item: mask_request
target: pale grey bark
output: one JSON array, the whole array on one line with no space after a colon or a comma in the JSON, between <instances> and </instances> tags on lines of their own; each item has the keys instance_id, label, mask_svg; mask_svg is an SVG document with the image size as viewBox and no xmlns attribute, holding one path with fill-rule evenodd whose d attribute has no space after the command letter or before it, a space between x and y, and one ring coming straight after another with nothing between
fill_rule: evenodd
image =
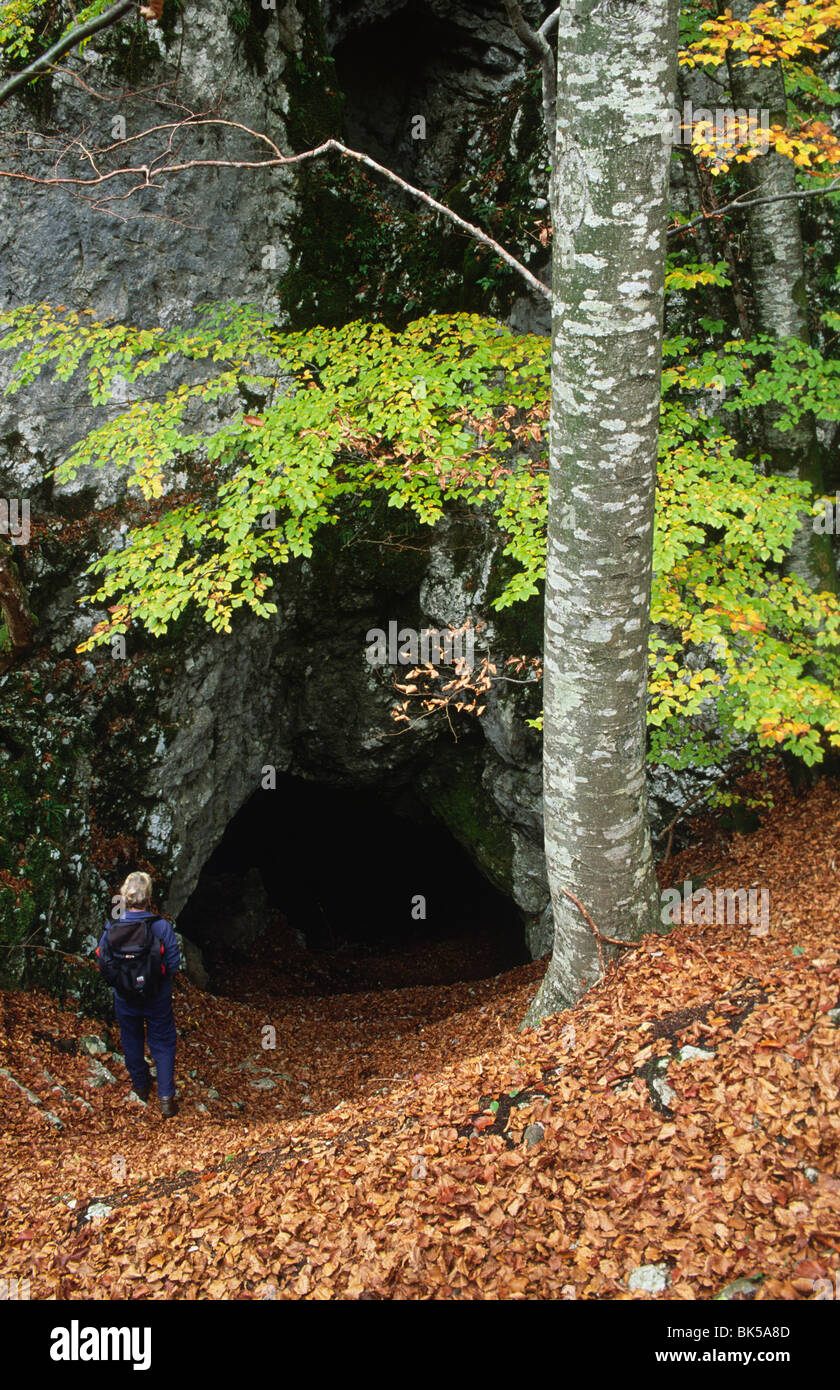
<instances>
[{"instance_id":1,"label":"pale grey bark","mask_svg":"<svg viewBox=\"0 0 840 1390\"><path fill-rule=\"evenodd\" d=\"M738 166L744 187L771 201L747 205L750 277L754 302L754 330L782 341L794 337L809 343L804 253L802 240L799 200L789 195L796 193L796 170L792 160L771 150L747 164ZM782 408L771 403L762 410L762 425L770 472L778 474L793 473L811 483L816 493L825 489L814 416L804 415L794 427L785 431L775 427ZM733 103L737 109L768 111L770 124L787 125L787 107L783 73L778 63L757 68L740 66L744 54L729 51L727 60ZM804 512L785 568L816 590L835 590L838 584L829 537L814 534L810 513ZM754 0L725 0L736 19L744 20L754 7Z\"/></svg>"},{"instance_id":2,"label":"pale grey bark","mask_svg":"<svg viewBox=\"0 0 840 1390\"><path fill-rule=\"evenodd\" d=\"M678 10L674 0L578 2L561 9L558 28L557 140L555 166L551 451L545 622L544 783L546 849L555 927L552 959L525 1022L531 1024L569 1004L600 977L598 940L570 892L605 936L630 941L657 924L659 900L648 828L645 779L647 658L660 379L670 112L674 102Z\"/></svg>"}]
</instances>

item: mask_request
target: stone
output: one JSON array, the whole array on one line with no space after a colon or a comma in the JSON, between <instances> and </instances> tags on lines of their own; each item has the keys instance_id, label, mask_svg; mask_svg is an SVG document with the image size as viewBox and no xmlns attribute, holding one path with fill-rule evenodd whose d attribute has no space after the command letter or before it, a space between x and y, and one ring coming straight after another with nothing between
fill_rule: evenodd
<instances>
[{"instance_id":1,"label":"stone","mask_svg":"<svg viewBox=\"0 0 840 1390\"><path fill-rule=\"evenodd\" d=\"M91 1059L89 1071L90 1084L97 1087L111 1083L116 1083L117 1079L104 1065L95 1059Z\"/></svg>"},{"instance_id":2,"label":"stone","mask_svg":"<svg viewBox=\"0 0 840 1390\"><path fill-rule=\"evenodd\" d=\"M715 1054L711 1051L689 1045L681 1047L675 1058L675 1062L682 1063L694 1059L699 1059L703 1060L713 1058Z\"/></svg>"},{"instance_id":3,"label":"stone","mask_svg":"<svg viewBox=\"0 0 840 1390\"><path fill-rule=\"evenodd\" d=\"M88 1207L84 1217L84 1221L91 1221L102 1220L110 1214L113 1208L102 1202L94 1202Z\"/></svg>"},{"instance_id":4,"label":"stone","mask_svg":"<svg viewBox=\"0 0 840 1390\"><path fill-rule=\"evenodd\" d=\"M665 1076L651 1079L650 1086L659 1098L663 1106L670 1108L677 1099L677 1094L669 1084Z\"/></svg>"},{"instance_id":5,"label":"stone","mask_svg":"<svg viewBox=\"0 0 840 1390\"><path fill-rule=\"evenodd\" d=\"M723 1288L719 1294L715 1295L715 1301L729 1301L736 1300L739 1295L751 1296L755 1294L762 1281L762 1276L755 1277L742 1277L732 1281Z\"/></svg>"},{"instance_id":6,"label":"stone","mask_svg":"<svg viewBox=\"0 0 840 1390\"><path fill-rule=\"evenodd\" d=\"M86 1052L91 1056L103 1055L109 1051L108 1044L100 1037L96 1035L86 1035L80 1039L79 1044L80 1049Z\"/></svg>"},{"instance_id":7,"label":"stone","mask_svg":"<svg viewBox=\"0 0 840 1390\"><path fill-rule=\"evenodd\" d=\"M663 1263L645 1265L635 1268L628 1277L628 1288L632 1291L655 1293L664 1292L670 1281L670 1273L667 1265Z\"/></svg>"},{"instance_id":8,"label":"stone","mask_svg":"<svg viewBox=\"0 0 840 1390\"><path fill-rule=\"evenodd\" d=\"M76 1106L81 1106L92 1112L93 1106L86 1100L76 1096L59 1082L44 1068L43 1074L46 1079L53 1089L58 1091L66 1101Z\"/></svg>"},{"instance_id":9,"label":"stone","mask_svg":"<svg viewBox=\"0 0 840 1390\"><path fill-rule=\"evenodd\" d=\"M17 1080L7 1068L0 1067L0 1076L4 1077L22 1093L26 1096L30 1103L36 1106L40 1106L42 1098Z\"/></svg>"},{"instance_id":10,"label":"stone","mask_svg":"<svg viewBox=\"0 0 840 1390\"><path fill-rule=\"evenodd\" d=\"M234 915L226 919L223 926L223 937L224 941L241 950L248 950L260 936L264 934L268 928L268 917L269 905L267 892L259 869L253 867L247 870L242 884L240 910Z\"/></svg>"},{"instance_id":11,"label":"stone","mask_svg":"<svg viewBox=\"0 0 840 1390\"><path fill-rule=\"evenodd\" d=\"M530 1148L534 1148L542 1141L545 1132L544 1127L540 1122L535 1122L527 1126L524 1132L523 1139L526 1147Z\"/></svg>"},{"instance_id":12,"label":"stone","mask_svg":"<svg viewBox=\"0 0 840 1390\"><path fill-rule=\"evenodd\" d=\"M201 990L206 990L209 983L209 976L205 966L202 953L199 946L178 932L175 933L181 953L183 973L189 981Z\"/></svg>"}]
</instances>

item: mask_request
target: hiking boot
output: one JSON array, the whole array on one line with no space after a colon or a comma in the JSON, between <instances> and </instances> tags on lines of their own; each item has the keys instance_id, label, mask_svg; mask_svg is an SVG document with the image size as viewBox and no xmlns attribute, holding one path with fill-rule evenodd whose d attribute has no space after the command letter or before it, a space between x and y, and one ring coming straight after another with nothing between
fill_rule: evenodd
<instances>
[{"instance_id":1,"label":"hiking boot","mask_svg":"<svg viewBox=\"0 0 840 1390\"><path fill-rule=\"evenodd\" d=\"M177 1111L175 1096L169 1097L161 1097L159 1101L160 1114L165 1118L173 1117Z\"/></svg>"},{"instance_id":2,"label":"hiking boot","mask_svg":"<svg viewBox=\"0 0 840 1390\"><path fill-rule=\"evenodd\" d=\"M146 1087L141 1089L137 1088L134 1088L133 1094L144 1103L148 1101L150 1093L150 1087Z\"/></svg>"}]
</instances>

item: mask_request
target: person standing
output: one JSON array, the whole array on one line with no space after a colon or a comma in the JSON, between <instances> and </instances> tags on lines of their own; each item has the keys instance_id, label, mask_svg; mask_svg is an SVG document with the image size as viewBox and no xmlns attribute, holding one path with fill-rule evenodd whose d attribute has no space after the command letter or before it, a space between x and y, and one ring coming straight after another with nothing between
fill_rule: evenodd
<instances>
[{"instance_id":1,"label":"person standing","mask_svg":"<svg viewBox=\"0 0 840 1390\"><path fill-rule=\"evenodd\" d=\"M147 873L132 872L119 889L124 911L118 920L107 924L96 950L100 972L113 987L115 1012L119 1025L126 1066L136 1094L144 1102L148 1100L152 1079L145 1057L146 1031L149 1050L156 1066L159 1107L162 1116L167 1119L176 1113L174 1073L176 1033L172 1003L172 980L181 965L180 949L171 924L151 911L152 881Z\"/></svg>"}]
</instances>

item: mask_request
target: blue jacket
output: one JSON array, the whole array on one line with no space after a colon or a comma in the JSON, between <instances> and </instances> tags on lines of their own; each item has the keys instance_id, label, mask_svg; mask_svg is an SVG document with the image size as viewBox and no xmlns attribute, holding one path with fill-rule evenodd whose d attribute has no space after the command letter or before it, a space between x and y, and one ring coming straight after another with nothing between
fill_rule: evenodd
<instances>
[{"instance_id":1,"label":"blue jacket","mask_svg":"<svg viewBox=\"0 0 840 1390\"><path fill-rule=\"evenodd\" d=\"M166 977L162 983L162 988L167 988L166 979L170 981L169 988L171 988L171 978L181 967L181 958L179 946L172 926L167 920L157 917L154 913L139 909L127 909L123 917L119 921L126 922L150 919L153 935L162 941L164 948L164 958L166 969ZM106 939L108 928L116 923L108 921L97 948L101 951Z\"/></svg>"}]
</instances>

